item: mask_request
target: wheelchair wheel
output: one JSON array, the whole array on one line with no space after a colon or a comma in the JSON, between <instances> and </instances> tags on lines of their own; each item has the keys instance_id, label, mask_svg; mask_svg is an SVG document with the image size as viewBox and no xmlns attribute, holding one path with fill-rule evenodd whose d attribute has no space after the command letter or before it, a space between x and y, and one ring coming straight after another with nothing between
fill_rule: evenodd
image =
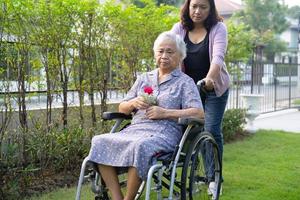
<instances>
[{"instance_id":1,"label":"wheelchair wheel","mask_svg":"<svg viewBox=\"0 0 300 200\"><path fill-rule=\"evenodd\" d=\"M203 132L195 137L187 153L182 172L181 179L182 184L181 189L181 200L206 200L211 199L218 200L220 191L221 183L221 173L222 167L217 144L209 132ZM208 192L209 184L213 180L216 184L216 190L213 195Z\"/></svg>"}]
</instances>

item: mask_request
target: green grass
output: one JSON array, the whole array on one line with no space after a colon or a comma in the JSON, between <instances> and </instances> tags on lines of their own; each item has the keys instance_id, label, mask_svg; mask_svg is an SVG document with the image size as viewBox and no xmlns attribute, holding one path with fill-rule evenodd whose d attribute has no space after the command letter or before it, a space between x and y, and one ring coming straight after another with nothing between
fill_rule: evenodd
<instances>
[{"instance_id":1,"label":"green grass","mask_svg":"<svg viewBox=\"0 0 300 200\"><path fill-rule=\"evenodd\" d=\"M76 188L74 187L72 188L62 188L52 192L39 196L31 198L30 200L74 200L76 195ZM82 192L82 200L92 200L94 196L90 188L90 185L84 185L81 192Z\"/></svg>"},{"instance_id":2,"label":"green grass","mask_svg":"<svg viewBox=\"0 0 300 200\"><path fill-rule=\"evenodd\" d=\"M231 144L225 145L224 164L223 168L225 181L224 183L222 200L242 199L249 200L298 200L300 196L300 134L290 134L282 132L268 131L259 131L252 137L244 141Z\"/></svg>"},{"instance_id":3,"label":"green grass","mask_svg":"<svg viewBox=\"0 0 300 200\"><path fill-rule=\"evenodd\" d=\"M223 185L223 194L220 199L223 200L299 200L300 194L300 134L296 134L274 131L259 131L254 135L242 141L224 145L224 160L223 173L225 181ZM31 199L32 200L73 200L75 196L75 188L65 188ZM82 200L92 199L92 195L88 187L89 186L84 186L82 193L83 194Z\"/></svg>"}]
</instances>

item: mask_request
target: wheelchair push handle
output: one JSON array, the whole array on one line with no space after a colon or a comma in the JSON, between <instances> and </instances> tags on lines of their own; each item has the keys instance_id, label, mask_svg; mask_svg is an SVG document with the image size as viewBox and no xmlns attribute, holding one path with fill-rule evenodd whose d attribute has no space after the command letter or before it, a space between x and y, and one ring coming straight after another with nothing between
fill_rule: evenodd
<instances>
[{"instance_id":1,"label":"wheelchair push handle","mask_svg":"<svg viewBox=\"0 0 300 200\"><path fill-rule=\"evenodd\" d=\"M201 79L203 80L199 80L197 83L197 86L202 87L206 86L204 85L206 84L204 79Z\"/></svg>"},{"instance_id":2,"label":"wheelchair push handle","mask_svg":"<svg viewBox=\"0 0 300 200\"><path fill-rule=\"evenodd\" d=\"M201 80L199 80L196 85L197 85L197 87L199 91L204 89L204 88L206 84L205 80L203 79Z\"/></svg>"}]
</instances>

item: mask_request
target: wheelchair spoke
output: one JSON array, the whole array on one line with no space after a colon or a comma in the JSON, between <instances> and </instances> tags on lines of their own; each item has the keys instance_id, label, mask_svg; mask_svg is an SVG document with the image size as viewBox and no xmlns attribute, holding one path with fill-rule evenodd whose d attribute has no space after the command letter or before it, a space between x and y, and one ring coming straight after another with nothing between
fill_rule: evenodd
<instances>
[{"instance_id":1,"label":"wheelchair spoke","mask_svg":"<svg viewBox=\"0 0 300 200\"><path fill-rule=\"evenodd\" d=\"M193 200L199 199L203 200L206 199L210 199L210 198L207 193L208 185L208 178L207 178L205 169L204 160L201 153L200 148L197 152L196 150L195 159L191 165L191 171L189 183L189 199L195 199Z\"/></svg>"}]
</instances>

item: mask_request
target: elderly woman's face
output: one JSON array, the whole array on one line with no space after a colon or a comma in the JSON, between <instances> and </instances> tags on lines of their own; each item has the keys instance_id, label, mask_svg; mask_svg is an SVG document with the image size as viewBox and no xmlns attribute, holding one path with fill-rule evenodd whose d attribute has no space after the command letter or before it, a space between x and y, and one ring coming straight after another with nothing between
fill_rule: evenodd
<instances>
[{"instance_id":1,"label":"elderly woman's face","mask_svg":"<svg viewBox=\"0 0 300 200\"><path fill-rule=\"evenodd\" d=\"M169 39L167 39L160 43L154 53L155 55L156 64L162 69L168 70L168 69L172 70L178 67L180 63L180 54L177 50L175 42Z\"/></svg>"}]
</instances>

